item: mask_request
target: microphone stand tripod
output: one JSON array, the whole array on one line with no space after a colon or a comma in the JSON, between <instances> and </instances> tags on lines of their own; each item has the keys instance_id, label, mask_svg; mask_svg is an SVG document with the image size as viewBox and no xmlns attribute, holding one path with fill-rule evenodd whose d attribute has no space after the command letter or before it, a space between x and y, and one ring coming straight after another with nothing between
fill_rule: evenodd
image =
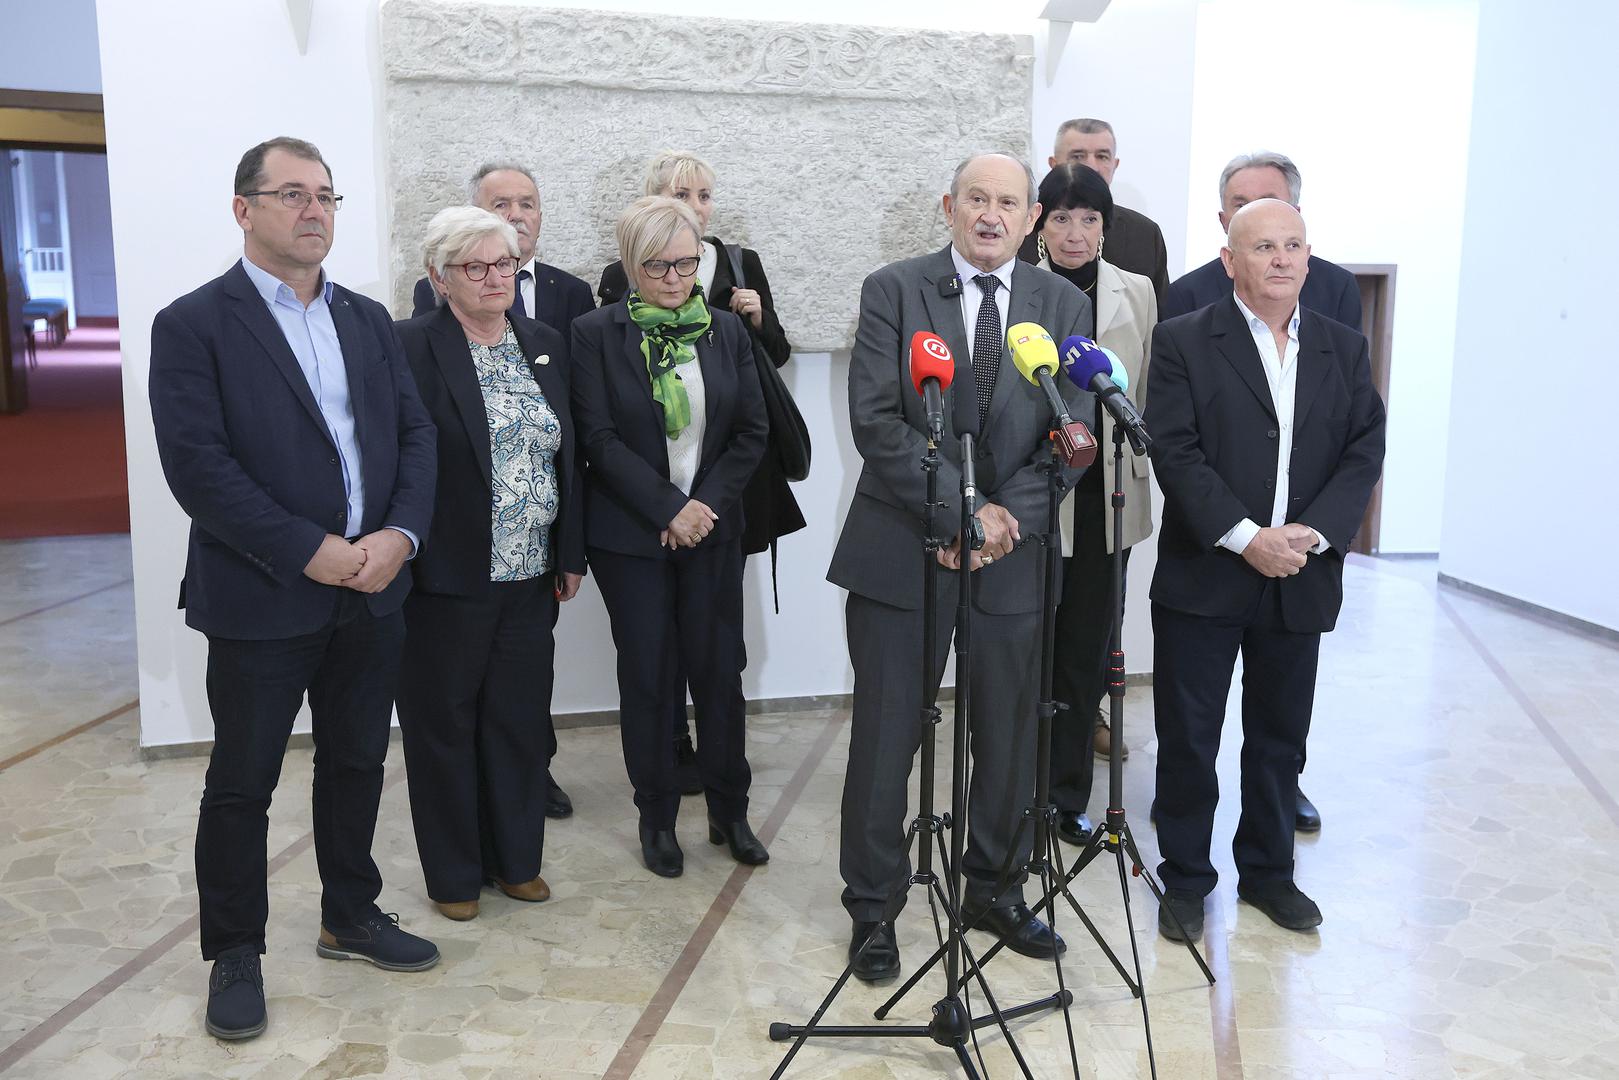
<instances>
[{"instance_id":1,"label":"microphone stand tripod","mask_svg":"<svg viewBox=\"0 0 1619 1080\"><path fill-rule=\"evenodd\" d=\"M919 811L907 830L906 844L917 843L917 870L891 894L878 926L891 926L911 885L925 886L940 950L946 959L947 994L932 1006L932 1020L926 1025L891 1025L823 1026L819 1022L850 979L854 964L872 942L870 936L848 963L806 1025L771 1023L768 1036L774 1042L794 1041L771 1077L779 1080L808 1038L927 1038L954 1051L966 1077L977 1080L982 1076L966 1046L980 1028L997 1025L1026 1080L1033 1076L1006 1023L1045 1003L1001 1011L983 975L975 975L991 1012L975 1018L960 996L968 977L961 974L963 957L978 971L966 942L960 913L961 865L966 807L966 781L970 707L971 578L968 566L969 554L983 545L982 525L975 515L977 493L973 460L973 435L962 433L961 558L955 642L958 684L954 707L952 812L942 818L934 811L935 729L942 721L935 678L937 553L948 545L935 535L941 430L932 427L922 462L926 486L924 513L921 679L923 692ZM946 874L943 882L934 870L934 843ZM951 848L947 855L942 831L951 829ZM949 933L940 924L941 908Z\"/></svg>"}]
</instances>

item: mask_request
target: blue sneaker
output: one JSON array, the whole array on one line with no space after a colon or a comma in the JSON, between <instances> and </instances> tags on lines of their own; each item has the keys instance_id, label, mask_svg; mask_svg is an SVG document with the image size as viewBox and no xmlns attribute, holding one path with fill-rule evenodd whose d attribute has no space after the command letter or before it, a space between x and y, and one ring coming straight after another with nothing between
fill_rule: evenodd
<instances>
[{"instance_id":1,"label":"blue sneaker","mask_svg":"<svg viewBox=\"0 0 1619 1080\"><path fill-rule=\"evenodd\" d=\"M250 1039L262 1033L266 1027L266 1012L260 956L255 945L247 945L225 950L216 956L210 977L206 1019L207 1032L218 1039L231 1041Z\"/></svg>"},{"instance_id":2,"label":"blue sneaker","mask_svg":"<svg viewBox=\"0 0 1619 1080\"><path fill-rule=\"evenodd\" d=\"M364 960L382 969L393 971L423 971L439 963L440 953L432 942L399 929L397 914L374 912L357 926L329 928L323 924L317 943L317 954L323 958Z\"/></svg>"}]
</instances>

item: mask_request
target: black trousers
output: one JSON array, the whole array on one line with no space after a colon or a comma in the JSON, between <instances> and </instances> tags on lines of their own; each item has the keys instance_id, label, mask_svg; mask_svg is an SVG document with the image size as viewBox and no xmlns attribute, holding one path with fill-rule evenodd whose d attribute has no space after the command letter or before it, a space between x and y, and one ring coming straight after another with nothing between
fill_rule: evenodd
<instances>
[{"instance_id":1,"label":"black trousers","mask_svg":"<svg viewBox=\"0 0 1619 1080\"><path fill-rule=\"evenodd\" d=\"M207 961L233 946L252 945L263 953L268 907L266 872L267 814L293 724L307 691L314 739L313 834L322 889L321 922L328 927L350 927L375 912L382 879L371 854L388 743L392 696L404 630L403 615L371 616L363 594L339 588L337 608L329 624L313 634L277 640L237 640L209 636L206 688L216 734L201 799L195 851L203 956Z\"/></svg>"},{"instance_id":2,"label":"black trousers","mask_svg":"<svg viewBox=\"0 0 1619 1080\"><path fill-rule=\"evenodd\" d=\"M724 824L746 819L751 774L745 748L745 703L740 680L746 657L743 637L742 556L739 538L711 547L706 544L662 558L646 558L593 549L587 552L607 609L616 650L623 752L641 823L655 830L674 828L681 794L674 780L674 709L678 668L684 667L696 713L697 759L710 815Z\"/></svg>"},{"instance_id":3,"label":"black trousers","mask_svg":"<svg viewBox=\"0 0 1619 1080\"><path fill-rule=\"evenodd\" d=\"M1321 635L1286 630L1275 581L1267 583L1255 611L1246 618L1221 619L1193 616L1153 603L1155 721L1159 743L1155 801L1161 878L1165 886L1208 895L1218 878L1209 856L1218 791L1215 763L1235 659L1240 650L1244 666L1242 690L1241 816L1232 847L1240 883L1250 885L1292 880L1298 763L1310 723Z\"/></svg>"},{"instance_id":4,"label":"black trousers","mask_svg":"<svg viewBox=\"0 0 1619 1080\"><path fill-rule=\"evenodd\" d=\"M841 900L854 921L879 919L893 890L902 889L911 871L905 831L912 818L907 782L924 735L921 717L922 611L900 609L851 592L846 601L846 638L855 677L849 755L841 805L840 870L846 884ZM1032 824L1016 834L1034 792L1039 612L993 616L973 611L970 691L973 704L968 835L963 857L964 897L975 905L988 906L1004 866L1018 868L994 906L1019 903L1033 841ZM954 637L958 574L941 571L935 615L936 646L929 677L938 686ZM949 809L951 745L939 740L934 809Z\"/></svg>"},{"instance_id":5,"label":"black trousers","mask_svg":"<svg viewBox=\"0 0 1619 1080\"><path fill-rule=\"evenodd\" d=\"M1056 615L1056 644L1053 667L1054 699L1069 706L1053 720L1050 777L1052 802L1059 810L1086 813L1093 788L1097 707L1104 697L1112 623L1109 602L1112 593L1111 560L1106 549L1104 522L1107 511L1097 490L1076 491L1074 553L1065 560L1061 596ZM1130 548L1122 553L1127 568Z\"/></svg>"},{"instance_id":6,"label":"black trousers","mask_svg":"<svg viewBox=\"0 0 1619 1080\"><path fill-rule=\"evenodd\" d=\"M413 825L429 898L446 903L476 899L486 878L521 884L539 876L543 853L547 772L554 742L551 701L554 672L555 575L492 585L486 597L470 598L413 593L405 603L406 638L397 699L407 770Z\"/></svg>"}]
</instances>

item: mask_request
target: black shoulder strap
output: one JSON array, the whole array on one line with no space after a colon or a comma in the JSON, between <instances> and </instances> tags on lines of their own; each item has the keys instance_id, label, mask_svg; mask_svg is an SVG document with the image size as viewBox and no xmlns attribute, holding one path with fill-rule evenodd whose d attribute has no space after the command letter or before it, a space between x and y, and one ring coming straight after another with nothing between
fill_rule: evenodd
<instances>
[{"instance_id":1,"label":"black shoulder strap","mask_svg":"<svg viewBox=\"0 0 1619 1080\"><path fill-rule=\"evenodd\" d=\"M734 288L747 288L743 267L742 248L736 245L727 245L713 237L713 242L723 251L729 263L732 275Z\"/></svg>"}]
</instances>

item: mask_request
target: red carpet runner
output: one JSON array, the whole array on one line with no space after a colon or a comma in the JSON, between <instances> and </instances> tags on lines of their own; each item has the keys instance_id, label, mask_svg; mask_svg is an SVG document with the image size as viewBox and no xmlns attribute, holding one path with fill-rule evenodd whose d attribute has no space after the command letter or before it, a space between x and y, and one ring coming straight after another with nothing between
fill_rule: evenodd
<instances>
[{"instance_id":1,"label":"red carpet runner","mask_svg":"<svg viewBox=\"0 0 1619 1080\"><path fill-rule=\"evenodd\" d=\"M39 366L28 371L29 409L18 415L0 415L0 539L130 531L118 327L79 325L61 347L52 347L41 333L37 349Z\"/></svg>"}]
</instances>

